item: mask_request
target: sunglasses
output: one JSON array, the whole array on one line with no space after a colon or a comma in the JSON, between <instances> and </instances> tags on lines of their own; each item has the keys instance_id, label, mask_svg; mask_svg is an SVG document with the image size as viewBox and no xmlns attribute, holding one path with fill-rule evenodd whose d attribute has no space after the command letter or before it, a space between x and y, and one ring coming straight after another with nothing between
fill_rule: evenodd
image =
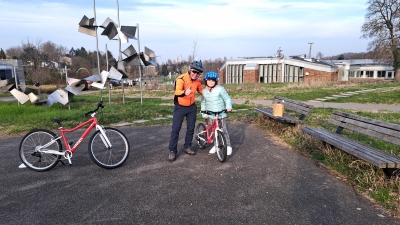
<instances>
[{"instance_id":1,"label":"sunglasses","mask_svg":"<svg viewBox=\"0 0 400 225\"><path fill-rule=\"evenodd\" d=\"M201 74L201 72L195 70L191 70L192 73L197 74Z\"/></svg>"}]
</instances>

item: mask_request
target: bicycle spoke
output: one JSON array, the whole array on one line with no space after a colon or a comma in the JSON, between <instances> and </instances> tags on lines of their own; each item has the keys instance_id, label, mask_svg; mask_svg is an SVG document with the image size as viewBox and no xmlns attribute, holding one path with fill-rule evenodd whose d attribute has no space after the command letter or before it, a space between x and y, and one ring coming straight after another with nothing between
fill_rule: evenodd
<instances>
[{"instance_id":1,"label":"bicycle spoke","mask_svg":"<svg viewBox=\"0 0 400 225\"><path fill-rule=\"evenodd\" d=\"M46 153L46 149L42 149L43 152L38 152L36 149L39 147L47 145L50 143L52 144L48 146L48 149L55 149L55 151L61 151L62 149L61 143L57 140L52 142L52 139L56 137L56 135L50 131L41 129L37 129L39 130L34 130L30 132L21 140L19 152L20 152L20 157L23 163L29 168L36 171L45 171L50 169L54 167L58 162L60 158L60 155L48 154Z\"/></svg>"},{"instance_id":2,"label":"bicycle spoke","mask_svg":"<svg viewBox=\"0 0 400 225\"><path fill-rule=\"evenodd\" d=\"M127 139L123 133L118 130L114 128L104 128L105 133L107 137L102 137L100 131L96 131L92 136L89 142L89 153L92 159L95 163L101 167L109 169L116 168L122 165L126 160L129 154L129 143ZM112 146L113 147L109 148L103 142L102 138L108 138Z\"/></svg>"}]
</instances>

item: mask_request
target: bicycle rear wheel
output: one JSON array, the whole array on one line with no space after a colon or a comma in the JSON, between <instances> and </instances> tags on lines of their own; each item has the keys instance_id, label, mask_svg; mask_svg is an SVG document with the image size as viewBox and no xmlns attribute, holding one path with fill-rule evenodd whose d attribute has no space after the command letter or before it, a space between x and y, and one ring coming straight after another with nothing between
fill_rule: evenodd
<instances>
[{"instance_id":1,"label":"bicycle rear wheel","mask_svg":"<svg viewBox=\"0 0 400 225\"><path fill-rule=\"evenodd\" d=\"M103 129L112 146L110 149L104 143L102 139L102 135L99 130L94 133L90 139L88 148L91 159L99 166L107 169L111 169L116 168L120 166L127 160L129 153L129 143L125 135L120 131L114 128L107 127Z\"/></svg>"},{"instance_id":2,"label":"bicycle rear wheel","mask_svg":"<svg viewBox=\"0 0 400 225\"><path fill-rule=\"evenodd\" d=\"M19 150L19 154L22 161L27 167L35 171L47 171L56 166L61 157L60 155L48 154L44 152L40 152L35 149L42 146L47 144L57 137L54 133L48 130L42 129L37 129L31 131L23 137L20 143ZM60 140L58 140L53 143L45 148L43 151L48 150L62 151L62 146Z\"/></svg>"},{"instance_id":3,"label":"bicycle rear wheel","mask_svg":"<svg viewBox=\"0 0 400 225\"><path fill-rule=\"evenodd\" d=\"M214 140L214 144L215 146L218 159L220 162L224 162L227 158L227 147L225 135L219 130L217 130L217 140Z\"/></svg>"},{"instance_id":4,"label":"bicycle rear wheel","mask_svg":"<svg viewBox=\"0 0 400 225\"><path fill-rule=\"evenodd\" d=\"M197 142L200 149L204 149L207 145L206 128L204 124L203 123L199 123L196 128L197 135L196 136Z\"/></svg>"}]
</instances>

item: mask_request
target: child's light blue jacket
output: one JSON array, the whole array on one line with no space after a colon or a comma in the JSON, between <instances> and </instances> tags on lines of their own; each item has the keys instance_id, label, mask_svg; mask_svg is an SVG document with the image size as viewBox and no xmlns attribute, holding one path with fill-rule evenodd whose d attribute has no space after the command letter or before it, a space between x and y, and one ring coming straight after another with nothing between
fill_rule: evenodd
<instances>
[{"instance_id":1,"label":"child's light blue jacket","mask_svg":"<svg viewBox=\"0 0 400 225\"><path fill-rule=\"evenodd\" d=\"M201 106L201 111L207 110L209 111L218 112L228 108L232 108L232 101L229 95L225 89L224 87L218 85L218 86L214 88L211 92L207 89L209 88L204 88L202 95ZM207 116L211 119L213 119L215 115L209 115L202 113L203 118ZM221 114L220 113L219 118L224 118L228 116L225 112Z\"/></svg>"}]
</instances>

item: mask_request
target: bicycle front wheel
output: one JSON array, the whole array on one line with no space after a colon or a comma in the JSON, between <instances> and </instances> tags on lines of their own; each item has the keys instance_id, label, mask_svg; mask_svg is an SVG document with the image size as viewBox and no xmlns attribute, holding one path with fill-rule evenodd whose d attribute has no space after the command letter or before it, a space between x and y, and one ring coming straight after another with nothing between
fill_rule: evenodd
<instances>
[{"instance_id":1,"label":"bicycle front wheel","mask_svg":"<svg viewBox=\"0 0 400 225\"><path fill-rule=\"evenodd\" d=\"M62 151L62 146L60 140L55 141L51 144L45 148L38 152L37 148L48 144L57 137L54 133L48 130L42 129L37 129L31 131L23 137L20 143L19 150L19 154L22 161L27 167L35 171L47 171L56 166L61 156L59 155L49 154L44 151L48 150Z\"/></svg>"},{"instance_id":2,"label":"bicycle front wheel","mask_svg":"<svg viewBox=\"0 0 400 225\"><path fill-rule=\"evenodd\" d=\"M92 160L99 166L107 169L111 169L116 168L120 166L127 160L129 153L129 143L125 135L120 131L114 128L107 127L103 129L106 135L112 146L108 148L105 144L105 140L102 134L99 130L94 133L90 139L88 148L89 150L89 154Z\"/></svg>"},{"instance_id":3,"label":"bicycle front wheel","mask_svg":"<svg viewBox=\"0 0 400 225\"><path fill-rule=\"evenodd\" d=\"M225 135L220 130L216 130L217 134L216 133L217 140L214 140L214 146L215 146L218 159L220 162L224 162L227 158L227 147Z\"/></svg>"},{"instance_id":4,"label":"bicycle front wheel","mask_svg":"<svg viewBox=\"0 0 400 225\"><path fill-rule=\"evenodd\" d=\"M206 128L204 124L203 123L199 123L196 128L197 135L196 136L197 142L200 149L204 149L207 145Z\"/></svg>"}]
</instances>

